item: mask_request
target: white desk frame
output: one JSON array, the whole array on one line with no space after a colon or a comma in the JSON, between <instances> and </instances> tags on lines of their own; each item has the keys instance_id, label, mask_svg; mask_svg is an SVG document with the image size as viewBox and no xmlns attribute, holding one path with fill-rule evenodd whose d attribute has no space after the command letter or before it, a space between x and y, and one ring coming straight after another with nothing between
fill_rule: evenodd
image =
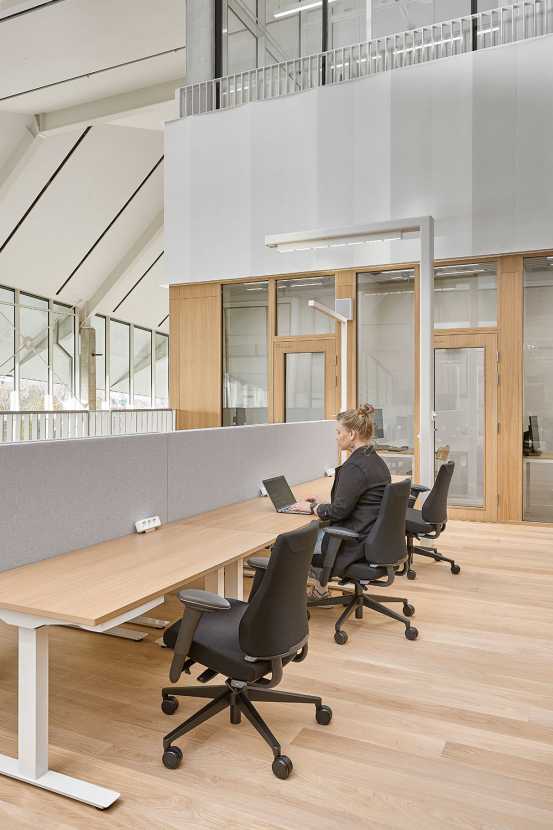
<instances>
[{"instance_id":1,"label":"white desk frame","mask_svg":"<svg viewBox=\"0 0 553 830\"><path fill-rule=\"evenodd\" d=\"M49 704L48 674L49 664L48 641L49 626L70 625L66 622L22 613L0 608L0 618L8 624L18 626L19 638L18 671L18 754L16 758L0 754L0 774L4 775L71 798L101 809L106 809L119 798L120 793L49 769L48 756L49 734L48 724ZM88 631L103 632L146 613L164 601L162 596L125 612L106 622L95 626L78 625Z\"/></svg>"}]
</instances>

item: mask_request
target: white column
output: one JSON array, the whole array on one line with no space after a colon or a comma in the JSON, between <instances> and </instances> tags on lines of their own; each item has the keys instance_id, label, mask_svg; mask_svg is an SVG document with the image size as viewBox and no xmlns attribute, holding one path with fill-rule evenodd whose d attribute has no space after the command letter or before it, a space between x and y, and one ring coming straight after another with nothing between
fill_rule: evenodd
<instances>
[{"instance_id":1,"label":"white column","mask_svg":"<svg viewBox=\"0 0 553 830\"><path fill-rule=\"evenodd\" d=\"M214 78L214 2L203 0L186 0L186 70L185 77L187 85Z\"/></svg>"},{"instance_id":2,"label":"white column","mask_svg":"<svg viewBox=\"0 0 553 830\"><path fill-rule=\"evenodd\" d=\"M420 426L419 430L420 482L431 488L434 481L434 367L433 340L434 251L434 225L432 217L426 217L420 224L420 244L421 248L420 269L420 318L419 387L420 399L419 410Z\"/></svg>"},{"instance_id":3,"label":"white column","mask_svg":"<svg viewBox=\"0 0 553 830\"><path fill-rule=\"evenodd\" d=\"M18 749L19 771L26 778L37 779L48 771L48 627L42 628L19 628L19 656L18 725Z\"/></svg>"},{"instance_id":4,"label":"white column","mask_svg":"<svg viewBox=\"0 0 553 830\"><path fill-rule=\"evenodd\" d=\"M238 560L226 566L224 570L225 576L225 596L228 598L233 598L243 600L244 596L243 591L243 560Z\"/></svg>"}]
</instances>

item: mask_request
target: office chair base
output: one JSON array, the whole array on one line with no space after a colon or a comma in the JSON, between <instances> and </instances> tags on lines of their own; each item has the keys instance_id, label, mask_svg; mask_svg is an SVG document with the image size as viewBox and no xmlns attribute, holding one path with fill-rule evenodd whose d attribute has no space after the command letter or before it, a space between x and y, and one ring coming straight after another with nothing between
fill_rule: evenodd
<instances>
[{"instance_id":1,"label":"office chair base","mask_svg":"<svg viewBox=\"0 0 553 830\"><path fill-rule=\"evenodd\" d=\"M349 617L354 612L357 619L362 619L364 607L370 609L403 623L405 627L405 637L409 640L415 640L418 636L418 631L410 622L408 618L414 616L415 608L403 597L383 597L364 593L362 585L354 582L355 594L344 594L340 596L326 597L322 599L309 601L308 606L313 607L345 606L344 610L336 622L334 639L337 644L344 645L348 640L348 634L342 630L342 625ZM397 613L386 607L383 603L401 602L403 606L403 615Z\"/></svg>"},{"instance_id":2,"label":"office chair base","mask_svg":"<svg viewBox=\"0 0 553 830\"><path fill-rule=\"evenodd\" d=\"M461 572L461 568L454 560L439 553L436 548L430 547L417 546L412 549L414 554L430 558L437 562L444 562L448 563L452 574L457 575Z\"/></svg>"},{"instance_id":3,"label":"office chair base","mask_svg":"<svg viewBox=\"0 0 553 830\"><path fill-rule=\"evenodd\" d=\"M273 774L280 779L287 779L293 770L292 761L281 752L280 744L251 701L273 702L308 703L315 706L317 724L328 725L332 718L332 711L329 706L323 704L321 698L316 696L285 692L262 687L255 684L249 686L240 681L234 681L229 678L224 685L209 687L169 687L162 689L162 710L165 714L173 715L179 706L176 696L208 698L210 702L165 736L163 740L163 750L162 762L167 769L177 769L182 761L183 753L173 742L226 708L230 708L230 722L235 725L241 724L242 714L264 739L271 749L274 757L272 767Z\"/></svg>"}]
</instances>

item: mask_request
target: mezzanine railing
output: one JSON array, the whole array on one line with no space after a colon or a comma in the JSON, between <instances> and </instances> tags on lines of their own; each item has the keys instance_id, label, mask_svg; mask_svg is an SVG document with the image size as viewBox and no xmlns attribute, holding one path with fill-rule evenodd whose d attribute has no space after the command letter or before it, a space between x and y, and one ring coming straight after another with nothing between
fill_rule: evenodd
<instances>
[{"instance_id":1,"label":"mezzanine railing","mask_svg":"<svg viewBox=\"0 0 553 830\"><path fill-rule=\"evenodd\" d=\"M165 433L175 431L175 411L170 409L134 409L132 410L107 410L87 411L83 410L65 411L0 411L0 444L34 441L42 441L153 433Z\"/></svg>"},{"instance_id":2,"label":"mezzanine railing","mask_svg":"<svg viewBox=\"0 0 553 830\"><path fill-rule=\"evenodd\" d=\"M180 117L184 117L233 108L255 101L278 98L326 85L336 84L395 69L436 60L442 58L516 42L553 33L553 0L527 0L518 3L388 36L358 44L186 86L179 90Z\"/></svg>"}]
</instances>

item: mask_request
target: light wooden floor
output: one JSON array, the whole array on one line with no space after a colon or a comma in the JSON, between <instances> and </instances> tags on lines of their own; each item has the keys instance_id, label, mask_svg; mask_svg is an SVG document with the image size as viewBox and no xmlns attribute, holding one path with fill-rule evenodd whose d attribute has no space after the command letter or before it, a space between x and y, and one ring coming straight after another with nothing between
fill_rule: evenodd
<instances>
[{"instance_id":1,"label":"light wooden floor","mask_svg":"<svg viewBox=\"0 0 553 830\"><path fill-rule=\"evenodd\" d=\"M51 630L51 767L122 791L121 801L105 813L0 777L0 829L5 830L68 830L74 828L121 830L166 830L236 828L240 830L370 828L528 830L553 826L553 528L451 523L440 548L457 556L464 570L453 577L448 568L419 558L417 582L397 581L394 594L406 592L417 608L418 642L407 642L400 625L371 614L349 624L350 642L341 648L331 640L335 610L316 610L312 616L310 653L306 662L289 667L283 689L320 693L335 712L330 727L317 726L310 707L281 705L259 706L294 763L294 775L285 783L272 777L270 751L246 722L232 727L223 713L181 741L185 759L179 771L167 771L161 764L161 736L198 706L192 701L182 701L178 714L171 719L159 711L159 688L166 683L170 655L152 642L132 643L68 629ZM0 753L16 752L16 638L13 629L0 625ZM165 610L174 618L178 610L174 598Z\"/></svg>"}]
</instances>

